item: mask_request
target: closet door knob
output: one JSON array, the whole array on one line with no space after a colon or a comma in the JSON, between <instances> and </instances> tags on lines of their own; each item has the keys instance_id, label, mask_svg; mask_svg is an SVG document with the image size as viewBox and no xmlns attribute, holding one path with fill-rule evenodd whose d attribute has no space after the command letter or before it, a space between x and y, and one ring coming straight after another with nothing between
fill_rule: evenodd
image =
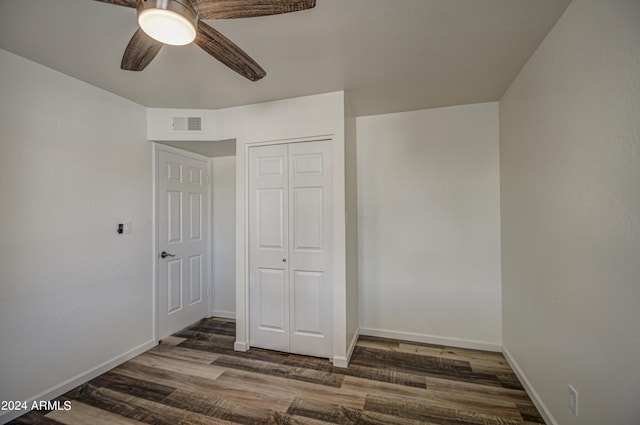
<instances>
[{"instance_id":1,"label":"closet door knob","mask_svg":"<svg viewBox=\"0 0 640 425\"><path fill-rule=\"evenodd\" d=\"M286 262L287 261L285 257L284 259L283 257L282 262Z\"/></svg>"}]
</instances>

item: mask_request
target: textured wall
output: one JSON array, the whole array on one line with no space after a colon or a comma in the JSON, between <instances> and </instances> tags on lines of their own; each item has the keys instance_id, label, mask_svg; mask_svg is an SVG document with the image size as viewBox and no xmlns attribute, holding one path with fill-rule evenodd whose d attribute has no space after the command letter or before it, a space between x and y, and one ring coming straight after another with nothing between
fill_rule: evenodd
<instances>
[{"instance_id":1,"label":"textured wall","mask_svg":"<svg viewBox=\"0 0 640 425\"><path fill-rule=\"evenodd\" d=\"M500 103L500 131L504 346L546 407L551 423L569 425L640 424L640 334L638 327L640 320L640 3L636 0L574 0L558 23L517 78ZM573 385L579 391L579 418L568 412L567 384Z\"/></svg>"}]
</instances>

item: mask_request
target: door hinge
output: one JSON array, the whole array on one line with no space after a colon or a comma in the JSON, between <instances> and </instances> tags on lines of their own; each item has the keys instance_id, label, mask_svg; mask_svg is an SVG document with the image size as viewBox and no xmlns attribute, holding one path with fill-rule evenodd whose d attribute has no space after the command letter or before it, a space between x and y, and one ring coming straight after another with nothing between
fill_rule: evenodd
<instances>
[{"instance_id":1,"label":"door hinge","mask_svg":"<svg viewBox=\"0 0 640 425\"><path fill-rule=\"evenodd\" d=\"M208 175L207 174L206 179L207 184L211 183L211 177L212 176Z\"/></svg>"}]
</instances>

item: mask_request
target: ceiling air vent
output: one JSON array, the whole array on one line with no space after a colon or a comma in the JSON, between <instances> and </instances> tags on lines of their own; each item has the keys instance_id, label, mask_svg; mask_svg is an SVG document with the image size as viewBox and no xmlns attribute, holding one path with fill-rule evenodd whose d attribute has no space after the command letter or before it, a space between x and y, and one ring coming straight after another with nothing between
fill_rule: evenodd
<instances>
[{"instance_id":1,"label":"ceiling air vent","mask_svg":"<svg viewBox=\"0 0 640 425\"><path fill-rule=\"evenodd\" d=\"M177 133L203 133L203 116L183 116L181 117L172 117L172 132Z\"/></svg>"}]
</instances>

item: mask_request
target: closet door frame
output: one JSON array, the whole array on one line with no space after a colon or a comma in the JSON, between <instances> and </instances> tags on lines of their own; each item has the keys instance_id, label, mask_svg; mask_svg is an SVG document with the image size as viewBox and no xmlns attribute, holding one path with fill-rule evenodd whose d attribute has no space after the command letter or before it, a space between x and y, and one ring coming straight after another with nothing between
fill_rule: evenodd
<instances>
[{"instance_id":1,"label":"closet door frame","mask_svg":"<svg viewBox=\"0 0 640 425\"><path fill-rule=\"evenodd\" d=\"M237 212L236 235L236 340L233 347L237 351L246 351L250 348L249 321L249 199L249 148L256 146L311 141L330 140L332 145L333 219L332 228L333 303L333 364L342 367L347 367L349 355L346 338L346 258L345 245L346 241L345 186L345 156L343 139L341 135L328 134L309 137L260 141L237 140L237 168L236 172L237 186L236 208Z\"/></svg>"}]
</instances>

